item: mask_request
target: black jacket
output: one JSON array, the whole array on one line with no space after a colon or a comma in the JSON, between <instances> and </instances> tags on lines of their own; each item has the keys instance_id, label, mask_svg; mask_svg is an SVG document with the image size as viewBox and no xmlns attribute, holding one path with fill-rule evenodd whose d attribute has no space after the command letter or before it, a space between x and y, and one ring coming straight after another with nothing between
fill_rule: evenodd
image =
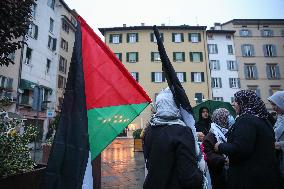
<instances>
[{"instance_id":1,"label":"black jacket","mask_svg":"<svg viewBox=\"0 0 284 189\"><path fill-rule=\"evenodd\" d=\"M219 145L219 150L220 152L228 155L230 163L228 181L229 189L274 189L279 187L278 184L279 180L277 175L279 174L275 155L274 142L275 142L273 129L267 121L251 115L245 115L238 118L235 123L228 132L228 143L223 143Z\"/></svg>"},{"instance_id":2,"label":"black jacket","mask_svg":"<svg viewBox=\"0 0 284 189\"><path fill-rule=\"evenodd\" d=\"M226 159L223 155L218 152L215 152L214 147L217 142L217 140L214 134L210 132L205 136L203 143L204 148L204 152L206 155L206 159L210 174L212 186L213 189L226 189L226 171L224 166L225 164L225 159Z\"/></svg>"},{"instance_id":3,"label":"black jacket","mask_svg":"<svg viewBox=\"0 0 284 189\"><path fill-rule=\"evenodd\" d=\"M203 180L202 172L198 169L197 164L197 158L195 154L195 146L192 132L190 128L185 126L175 125L167 126L169 125L162 125L164 126L149 127L145 135L144 142L145 156L147 160L146 165L148 170L148 174L145 180L143 187L145 189L201 189Z\"/></svg>"}]
</instances>

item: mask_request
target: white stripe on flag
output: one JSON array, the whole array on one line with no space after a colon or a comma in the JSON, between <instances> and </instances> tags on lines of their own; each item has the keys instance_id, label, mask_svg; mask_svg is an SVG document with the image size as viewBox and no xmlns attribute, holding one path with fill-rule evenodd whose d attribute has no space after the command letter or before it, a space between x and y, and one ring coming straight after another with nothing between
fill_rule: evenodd
<instances>
[{"instance_id":1,"label":"white stripe on flag","mask_svg":"<svg viewBox=\"0 0 284 189\"><path fill-rule=\"evenodd\" d=\"M87 164L84 177L83 183L82 185L82 189L93 189L93 184L92 169L91 158L91 154L89 151L89 155Z\"/></svg>"}]
</instances>

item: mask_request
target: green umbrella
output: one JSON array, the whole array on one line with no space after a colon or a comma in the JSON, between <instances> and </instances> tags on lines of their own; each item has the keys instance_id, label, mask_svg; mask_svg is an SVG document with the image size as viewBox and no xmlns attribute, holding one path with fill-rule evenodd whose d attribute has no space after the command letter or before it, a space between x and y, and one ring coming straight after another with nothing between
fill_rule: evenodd
<instances>
[{"instance_id":1,"label":"green umbrella","mask_svg":"<svg viewBox=\"0 0 284 189\"><path fill-rule=\"evenodd\" d=\"M221 108L225 108L230 112L231 116L232 114L235 118L236 114L236 113L234 109L230 103L226 102L218 101L208 100L194 107L193 108L194 115L196 122L199 120L199 109L202 107L207 107L209 110L209 115L213 115L212 114L215 109Z\"/></svg>"}]
</instances>

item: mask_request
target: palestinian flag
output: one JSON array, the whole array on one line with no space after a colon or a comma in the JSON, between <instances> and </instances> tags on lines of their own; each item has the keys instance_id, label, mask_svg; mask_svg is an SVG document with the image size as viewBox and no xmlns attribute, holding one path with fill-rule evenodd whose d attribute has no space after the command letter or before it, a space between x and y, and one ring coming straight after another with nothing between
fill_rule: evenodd
<instances>
[{"instance_id":1,"label":"palestinian flag","mask_svg":"<svg viewBox=\"0 0 284 189\"><path fill-rule=\"evenodd\" d=\"M123 65L99 37L95 33L79 15L72 58L64 98L63 106L59 123L51 151L44 179L42 188L57 189L75 189L82 188L83 181L90 151L91 156L90 159L94 160L115 138L129 124L144 110L151 101L147 95L134 79Z\"/></svg>"}]
</instances>

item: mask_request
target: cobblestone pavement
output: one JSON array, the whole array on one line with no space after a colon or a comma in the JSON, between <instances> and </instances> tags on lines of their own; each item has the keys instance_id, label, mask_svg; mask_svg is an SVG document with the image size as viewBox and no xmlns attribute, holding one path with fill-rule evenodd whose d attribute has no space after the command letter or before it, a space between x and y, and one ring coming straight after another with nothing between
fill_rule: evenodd
<instances>
[{"instance_id":1,"label":"cobblestone pavement","mask_svg":"<svg viewBox=\"0 0 284 189\"><path fill-rule=\"evenodd\" d=\"M143 185L144 179L144 158L142 152L134 152L134 148L133 139L127 138L116 138L102 153L102 189L141 189Z\"/></svg>"}]
</instances>

